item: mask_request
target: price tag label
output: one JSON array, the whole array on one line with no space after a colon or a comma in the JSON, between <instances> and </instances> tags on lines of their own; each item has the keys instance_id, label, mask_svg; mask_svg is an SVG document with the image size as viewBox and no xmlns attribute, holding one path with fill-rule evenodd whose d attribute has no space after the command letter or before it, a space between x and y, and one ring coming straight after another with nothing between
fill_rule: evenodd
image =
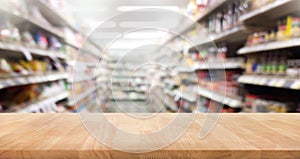
<instances>
[{"instance_id":1,"label":"price tag label","mask_svg":"<svg viewBox=\"0 0 300 159\"><path fill-rule=\"evenodd\" d=\"M295 81L291 86L292 89L300 89L300 81Z\"/></svg>"},{"instance_id":2,"label":"price tag label","mask_svg":"<svg viewBox=\"0 0 300 159\"><path fill-rule=\"evenodd\" d=\"M36 77L31 77L27 79L29 82L30 83L39 82Z\"/></svg>"},{"instance_id":3,"label":"price tag label","mask_svg":"<svg viewBox=\"0 0 300 159\"><path fill-rule=\"evenodd\" d=\"M274 79L272 79L268 84L268 86L274 86L272 87L276 86L276 84L278 80Z\"/></svg>"},{"instance_id":4,"label":"price tag label","mask_svg":"<svg viewBox=\"0 0 300 159\"><path fill-rule=\"evenodd\" d=\"M276 84L276 87L283 87L286 81L287 80L280 79L282 80L278 80Z\"/></svg>"},{"instance_id":5,"label":"price tag label","mask_svg":"<svg viewBox=\"0 0 300 159\"><path fill-rule=\"evenodd\" d=\"M261 78L258 83L260 85L266 85L267 81L267 79L265 78Z\"/></svg>"},{"instance_id":6,"label":"price tag label","mask_svg":"<svg viewBox=\"0 0 300 159\"><path fill-rule=\"evenodd\" d=\"M7 85L12 86L16 84L17 82L13 80L8 80L6 81Z\"/></svg>"},{"instance_id":7,"label":"price tag label","mask_svg":"<svg viewBox=\"0 0 300 159\"><path fill-rule=\"evenodd\" d=\"M19 82L23 84L25 84L27 82L25 78L19 78Z\"/></svg>"},{"instance_id":8,"label":"price tag label","mask_svg":"<svg viewBox=\"0 0 300 159\"><path fill-rule=\"evenodd\" d=\"M263 79L262 78L257 77L253 78L250 82L250 83L259 84L261 82L259 81Z\"/></svg>"},{"instance_id":9,"label":"price tag label","mask_svg":"<svg viewBox=\"0 0 300 159\"><path fill-rule=\"evenodd\" d=\"M252 77L246 77L244 80L245 83L251 83L252 79Z\"/></svg>"},{"instance_id":10,"label":"price tag label","mask_svg":"<svg viewBox=\"0 0 300 159\"><path fill-rule=\"evenodd\" d=\"M1 82L0 85L0 89L4 88L5 87Z\"/></svg>"}]
</instances>

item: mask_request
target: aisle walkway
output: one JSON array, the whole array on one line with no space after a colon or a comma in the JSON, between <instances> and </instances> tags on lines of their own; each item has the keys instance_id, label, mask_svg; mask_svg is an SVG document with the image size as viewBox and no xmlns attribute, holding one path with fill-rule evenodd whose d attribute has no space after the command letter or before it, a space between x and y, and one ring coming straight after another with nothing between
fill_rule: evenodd
<instances>
[{"instance_id":1,"label":"aisle walkway","mask_svg":"<svg viewBox=\"0 0 300 159\"><path fill-rule=\"evenodd\" d=\"M161 110L161 107L165 108L163 107L163 103L159 101L151 102L150 103L146 101L112 101L107 104L108 105L107 112L116 113L154 113ZM161 112L165 112L165 110L164 108Z\"/></svg>"}]
</instances>

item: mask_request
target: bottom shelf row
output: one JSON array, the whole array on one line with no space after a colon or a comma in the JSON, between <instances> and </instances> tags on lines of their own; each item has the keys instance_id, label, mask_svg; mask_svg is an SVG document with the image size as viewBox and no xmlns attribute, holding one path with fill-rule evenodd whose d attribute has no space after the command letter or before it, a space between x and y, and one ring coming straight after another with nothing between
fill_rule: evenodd
<instances>
[{"instance_id":1,"label":"bottom shelf row","mask_svg":"<svg viewBox=\"0 0 300 159\"><path fill-rule=\"evenodd\" d=\"M257 112L270 113L279 113L296 112L300 112L300 103L297 103L294 95L291 93L289 98L285 98L275 95L271 94L267 95L257 95L251 94L251 91L246 94L244 100L240 97L229 97L225 95L219 93L215 91L200 87L196 89L195 93L190 93L194 91L190 91L168 90L164 90L167 100L165 100L165 104L167 108L176 112L244 112L253 113ZM171 102L175 103L176 111L174 108L174 104L170 104Z\"/></svg>"}]
</instances>

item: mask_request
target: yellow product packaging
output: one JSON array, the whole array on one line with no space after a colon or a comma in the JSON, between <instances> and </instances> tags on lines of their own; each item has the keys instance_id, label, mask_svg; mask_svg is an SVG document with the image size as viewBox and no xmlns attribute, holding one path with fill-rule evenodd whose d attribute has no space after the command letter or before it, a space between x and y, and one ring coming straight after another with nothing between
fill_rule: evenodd
<instances>
[{"instance_id":1,"label":"yellow product packaging","mask_svg":"<svg viewBox=\"0 0 300 159\"><path fill-rule=\"evenodd\" d=\"M22 65L19 64L15 62L11 62L9 63L11 67L14 72L19 72L17 73L22 72L25 70Z\"/></svg>"},{"instance_id":2,"label":"yellow product packaging","mask_svg":"<svg viewBox=\"0 0 300 159\"><path fill-rule=\"evenodd\" d=\"M42 65L40 61L36 60L33 60L30 62L32 70L36 72L42 72Z\"/></svg>"},{"instance_id":3,"label":"yellow product packaging","mask_svg":"<svg viewBox=\"0 0 300 159\"><path fill-rule=\"evenodd\" d=\"M21 60L20 63L23 67L29 71L33 71L32 70L30 63L30 62L25 61Z\"/></svg>"},{"instance_id":4,"label":"yellow product packaging","mask_svg":"<svg viewBox=\"0 0 300 159\"><path fill-rule=\"evenodd\" d=\"M286 36L285 35L286 39L290 39L292 32L291 34L292 24L293 17L292 16L288 16L287 18L286 27L286 34L285 32Z\"/></svg>"}]
</instances>

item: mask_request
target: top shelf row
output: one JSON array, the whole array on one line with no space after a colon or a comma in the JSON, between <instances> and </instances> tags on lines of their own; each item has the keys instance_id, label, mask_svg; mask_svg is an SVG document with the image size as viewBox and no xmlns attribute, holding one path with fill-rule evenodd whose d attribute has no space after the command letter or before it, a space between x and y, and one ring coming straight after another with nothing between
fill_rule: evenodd
<instances>
[{"instance_id":1,"label":"top shelf row","mask_svg":"<svg viewBox=\"0 0 300 159\"><path fill-rule=\"evenodd\" d=\"M50 22L56 26L67 27L71 29L76 32L80 33L79 29L73 24L67 20L66 19L62 14L58 12L51 6L41 0L29 0L30 3L33 4L39 8L44 16L47 16L47 18Z\"/></svg>"},{"instance_id":2,"label":"top shelf row","mask_svg":"<svg viewBox=\"0 0 300 159\"><path fill-rule=\"evenodd\" d=\"M290 13L295 13L293 12L299 11L300 1L298 0L274 0L274 1L267 4L263 6L246 13L240 16L238 20L240 24L245 24L251 26L260 26L269 27L275 24L272 23L276 23L276 19L282 18L284 16ZM207 20L207 18L211 15L215 13L222 8L223 8L229 4L234 2L236 0L216 0L209 4L208 6L204 12L194 18L196 20L192 24L183 28L178 32L181 33L173 36L168 40L167 40L165 44L166 44L172 41L178 37L188 32L196 26L200 22ZM267 24L264 20L266 19L270 20ZM263 17L265 18L260 18Z\"/></svg>"},{"instance_id":3,"label":"top shelf row","mask_svg":"<svg viewBox=\"0 0 300 159\"><path fill-rule=\"evenodd\" d=\"M39 7L44 14L42 15L48 15L48 19L56 25L70 28L71 29L76 32L80 33L82 36L87 38L86 40L88 41L100 50L102 50L102 48L98 45L91 39L89 38L87 34L81 32L75 25L70 23L69 21L64 18L62 14L56 11L55 9L48 5L44 2L40 0L31 0L31 2L32 2Z\"/></svg>"},{"instance_id":4,"label":"top shelf row","mask_svg":"<svg viewBox=\"0 0 300 159\"><path fill-rule=\"evenodd\" d=\"M1 14L6 16L10 19L15 23L20 24L29 24L31 28L36 28L40 29L57 37L63 41L67 44L77 49L81 49L82 42L80 43L74 43L74 39L68 38L67 37L61 29L56 29L55 27L66 28L67 28L76 33L87 41L99 50L102 51L101 47L99 46L93 41L79 30L75 25L70 23L63 15L55 10L52 6L41 0L28 0L28 4L37 7L40 12L47 20L52 25L56 27L49 26L42 22L38 21L34 17L24 14L20 11L17 11L11 10L7 7L5 7L5 5L0 7L0 10ZM6 2L8 3L14 3L12 2Z\"/></svg>"}]
</instances>

